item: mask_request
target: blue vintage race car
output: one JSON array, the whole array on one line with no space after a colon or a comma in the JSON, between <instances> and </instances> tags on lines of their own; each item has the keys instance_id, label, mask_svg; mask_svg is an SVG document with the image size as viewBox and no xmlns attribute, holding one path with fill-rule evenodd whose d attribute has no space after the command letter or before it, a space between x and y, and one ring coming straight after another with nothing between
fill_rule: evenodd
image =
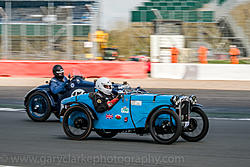
<instances>
[{"instance_id":1,"label":"blue vintage race car","mask_svg":"<svg viewBox=\"0 0 250 167\"><path fill-rule=\"evenodd\" d=\"M209 124L208 118L201 108L201 105L197 104L196 96L189 96L168 95L145 93L131 88L128 92L125 88L122 94L122 98L118 102L112 109L103 113L99 113L95 111L92 101L89 97L89 94L85 94L64 99L61 103L61 109L60 114L65 134L71 139L80 140L86 139L92 130L102 137L105 138L110 138L114 136L118 133L135 133L141 135L150 133L156 142L166 144L170 144L174 142L181 136L188 141L196 142L204 138L208 132Z\"/></svg>"},{"instance_id":2,"label":"blue vintage race car","mask_svg":"<svg viewBox=\"0 0 250 167\"><path fill-rule=\"evenodd\" d=\"M80 75L73 75L72 78L69 74L69 78L66 88L67 86L67 91L62 94L53 94L50 89L49 83L48 82L44 85L39 86L31 90L25 95L24 100L24 105L26 109L26 111L29 117L34 121L45 121L50 117L51 113L54 113L56 117L60 118L59 114L60 108L60 102L65 98L74 96L94 91L94 86L95 86L94 82L86 81L85 78ZM125 82L122 84L117 84L113 83L113 86L114 90L118 91L123 89L124 88L129 88L130 86Z\"/></svg>"}]
</instances>

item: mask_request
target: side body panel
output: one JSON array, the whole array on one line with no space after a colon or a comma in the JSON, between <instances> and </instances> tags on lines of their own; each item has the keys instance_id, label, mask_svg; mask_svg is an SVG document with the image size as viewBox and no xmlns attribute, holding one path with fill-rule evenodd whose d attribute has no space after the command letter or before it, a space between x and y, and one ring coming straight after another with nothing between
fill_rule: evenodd
<instances>
[{"instance_id":1,"label":"side body panel","mask_svg":"<svg viewBox=\"0 0 250 167\"><path fill-rule=\"evenodd\" d=\"M76 78L74 78L70 83L69 87L70 87L64 95L64 97L69 97L74 95L78 93L76 92L79 92L79 89L82 90L87 93L89 92L93 92L94 90L94 83L89 81L83 80L82 78L78 77Z\"/></svg>"},{"instance_id":2,"label":"side body panel","mask_svg":"<svg viewBox=\"0 0 250 167\"><path fill-rule=\"evenodd\" d=\"M102 113L98 113L96 112L98 119L99 120L94 120L94 128L99 129L133 129L135 128L132 121L130 114L130 95L126 95L125 94L124 99L120 99L117 104L114 105L113 108L108 111Z\"/></svg>"},{"instance_id":3,"label":"side body panel","mask_svg":"<svg viewBox=\"0 0 250 167\"><path fill-rule=\"evenodd\" d=\"M147 119L153 109L160 106L171 106L172 104L170 101L172 95L166 95L148 94L145 94L141 95L132 95L131 98L131 112L132 118L135 124L136 128L140 128L145 127Z\"/></svg>"}]
</instances>

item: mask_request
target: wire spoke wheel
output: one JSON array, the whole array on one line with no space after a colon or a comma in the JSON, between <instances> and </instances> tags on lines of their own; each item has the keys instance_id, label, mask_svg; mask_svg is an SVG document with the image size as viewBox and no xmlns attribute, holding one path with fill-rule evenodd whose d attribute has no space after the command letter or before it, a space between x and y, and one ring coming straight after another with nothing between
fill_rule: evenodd
<instances>
[{"instance_id":1,"label":"wire spoke wheel","mask_svg":"<svg viewBox=\"0 0 250 167\"><path fill-rule=\"evenodd\" d=\"M196 107L191 110L190 117L189 125L184 129L181 135L185 140L193 142L196 142L204 138L206 135L208 131L209 126L209 122L207 117L203 110L201 110L201 109Z\"/></svg>"},{"instance_id":2,"label":"wire spoke wheel","mask_svg":"<svg viewBox=\"0 0 250 167\"><path fill-rule=\"evenodd\" d=\"M150 120L149 129L150 127L150 132L152 136L156 142L166 144L170 144L176 141L180 135L181 133L181 123L179 118L177 114L173 111L169 109L164 108L157 111L153 114Z\"/></svg>"},{"instance_id":3,"label":"wire spoke wheel","mask_svg":"<svg viewBox=\"0 0 250 167\"><path fill-rule=\"evenodd\" d=\"M63 122L63 126L65 134L72 139L77 140L82 140L88 137L92 129L92 123L93 125L92 119L89 113L86 108L81 107L77 106L73 106L67 110L64 116Z\"/></svg>"},{"instance_id":4,"label":"wire spoke wheel","mask_svg":"<svg viewBox=\"0 0 250 167\"><path fill-rule=\"evenodd\" d=\"M43 93L39 92L34 92L28 99L26 105L26 111L28 115L32 120L37 121L46 121L49 117L51 114L51 107L50 102L47 96Z\"/></svg>"}]
</instances>

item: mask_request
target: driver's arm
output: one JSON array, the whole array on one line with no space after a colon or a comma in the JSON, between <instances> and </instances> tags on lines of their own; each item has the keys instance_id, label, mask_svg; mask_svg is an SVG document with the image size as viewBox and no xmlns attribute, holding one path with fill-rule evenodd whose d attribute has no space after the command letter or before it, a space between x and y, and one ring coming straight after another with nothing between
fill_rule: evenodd
<instances>
[{"instance_id":1,"label":"driver's arm","mask_svg":"<svg viewBox=\"0 0 250 167\"><path fill-rule=\"evenodd\" d=\"M52 79L50 83L50 90L51 90L53 94L57 94L63 92L67 91L66 90L65 85L66 83L55 81L57 80Z\"/></svg>"},{"instance_id":2,"label":"driver's arm","mask_svg":"<svg viewBox=\"0 0 250 167\"><path fill-rule=\"evenodd\" d=\"M104 112L111 109L119 100L119 97L117 97L109 101L107 101L103 98L99 97L96 97L94 101L94 106L96 111L100 113Z\"/></svg>"},{"instance_id":3,"label":"driver's arm","mask_svg":"<svg viewBox=\"0 0 250 167\"><path fill-rule=\"evenodd\" d=\"M117 97L107 102L107 105L110 110L119 100L120 99L118 95Z\"/></svg>"}]
</instances>

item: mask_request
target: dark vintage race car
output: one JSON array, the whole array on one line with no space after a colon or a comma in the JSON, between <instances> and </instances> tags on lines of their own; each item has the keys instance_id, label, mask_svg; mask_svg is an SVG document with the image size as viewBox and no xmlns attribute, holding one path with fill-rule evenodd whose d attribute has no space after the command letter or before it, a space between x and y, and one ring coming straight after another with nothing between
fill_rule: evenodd
<instances>
[{"instance_id":1,"label":"dark vintage race car","mask_svg":"<svg viewBox=\"0 0 250 167\"><path fill-rule=\"evenodd\" d=\"M118 133L135 133L141 135L150 133L156 142L166 144L170 144L176 141L180 136L188 141L196 142L204 138L208 132L209 126L209 122L206 115L199 104L198 104L195 96L164 95L147 93L130 88L130 91L125 90L121 94L122 97L114 107L108 111L101 113L96 112L91 99L89 98L89 94L85 94L67 98L61 102L62 107L60 112L61 118L60 120L63 124L65 134L70 138L76 140L82 140L87 138L91 131L96 131L97 134L104 138L112 138Z\"/></svg>"},{"instance_id":2,"label":"dark vintage race car","mask_svg":"<svg viewBox=\"0 0 250 167\"><path fill-rule=\"evenodd\" d=\"M53 94L50 89L49 83L47 81L45 85L43 85L39 86L31 90L25 95L24 100L24 105L27 113L30 118L34 121L45 121L50 117L51 113L54 113L57 118L59 118L60 104L61 100L65 98L74 96L94 91L94 82L86 81L85 78L80 75L74 75L73 77L69 77L69 79L66 87L67 89L66 93L60 94ZM122 84L117 84L113 83L113 86L114 90L120 90L124 88L130 86L125 82Z\"/></svg>"}]
</instances>

